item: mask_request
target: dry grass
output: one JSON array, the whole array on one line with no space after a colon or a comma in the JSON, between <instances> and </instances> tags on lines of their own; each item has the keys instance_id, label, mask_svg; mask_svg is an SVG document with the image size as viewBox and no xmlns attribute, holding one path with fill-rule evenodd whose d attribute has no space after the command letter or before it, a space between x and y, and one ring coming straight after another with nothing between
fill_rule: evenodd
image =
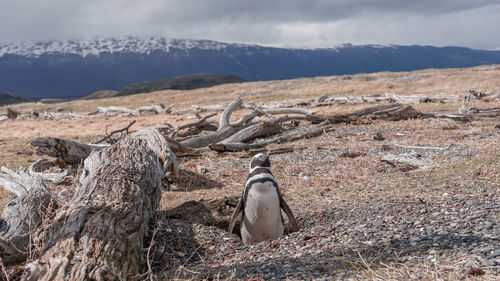
<instances>
[{"instance_id":1,"label":"dry grass","mask_svg":"<svg viewBox=\"0 0 500 281\"><path fill-rule=\"evenodd\" d=\"M369 280L379 281L386 280L462 280L466 279L481 280L498 280L495 276L488 274L480 268L479 264L476 260L472 259L454 260L443 260L439 259L424 260L420 263L416 265L408 265L403 263L387 264L383 264L382 267L375 269L368 268L362 271L360 275Z\"/></svg>"},{"instance_id":2,"label":"dry grass","mask_svg":"<svg viewBox=\"0 0 500 281\"><path fill-rule=\"evenodd\" d=\"M305 99L318 97L323 94L331 96L342 96L346 94L357 96L364 96L389 92L397 94L426 94L430 95L442 93L457 94L465 94L470 89L485 91L498 91L500 87L500 67L494 65L460 69L431 69L409 72L383 72L371 74L362 74L343 76L329 76L276 81L250 82L238 84L227 84L201 89L187 91L173 90L158 91L153 93L88 101L81 100L49 105L38 103L28 103L11 107L24 111L36 110L59 111L91 112L96 110L97 106L126 106L135 108L144 105L157 104L161 103L172 108L186 108L194 104L202 105L228 102L241 95L246 101L261 102L300 98ZM0 112L6 110L0 107Z\"/></svg>"},{"instance_id":3,"label":"dry grass","mask_svg":"<svg viewBox=\"0 0 500 281\"><path fill-rule=\"evenodd\" d=\"M273 173L279 181L285 198L301 217L320 212L324 209L348 201L368 202L378 198L419 198L440 196L444 193L474 194L500 186L500 137L488 136L499 122L474 122L465 124L442 120L408 120L395 122L375 121L370 124L354 125L338 125L333 132L313 139L302 140L286 145L293 147L297 153L272 155ZM97 107L114 105L136 108L142 105L161 104L177 109L187 108L193 104L202 105L229 102L240 94L246 102L265 102L299 98L304 99L316 98L323 94L331 96L383 94L389 92L400 94L422 94L431 95L440 93L465 94L470 89L489 91L500 91L500 66L483 66L474 68L438 70L434 69L411 72L362 74L346 76L336 76L222 85L206 89L187 91L163 91L124 97L85 101L75 101L53 105L34 103L12 106L24 112L46 110L85 112L95 111ZM59 137L84 142L95 141L112 130L124 127L133 119L138 121L131 129L161 126L162 121L177 125L189 122L189 115L177 116L165 114L130 118L104 117L58 121L25 119L0 123L0 166L15 168L28 165L40 157L33 154L34 149L28 143L36 137ZM160 205L161 210L170 209L190 200L208 199L240 194L249 161L247 153L220 154L208 151L198 158L180 159L181 176L171 192L164 193ZM414 265L388 264L376 269L364 269L359 272L365 278L379 280L398 280L419 279L454 280L468 275L461 273L461 262L452 259ZM448 154L433 153L424 156L438 164L432 170L405 173L385 171L380 159L382 145L393 147L400 145L451 147ZM443 104L420 104L415 106L418 110L456 112L460 104L456 102ZM347 105L319 108L319 113L329 114L354 111L368 105ZM474 102L478 108L500 107L500 102ZM1 191L0 207L8 203L8 193ZM376 132L380 132L387 140L379 141L371 139ZM207 173L200 175L197 171L197 165L205 166ZM495 277L487 274L478 277L484 280ZM238 117L243 112L238 112L233 116ZM6 109L0 107L0 114Z\"/></svg>"},{"instance_id":4,"label":"dry grass","mask_svg":"<svg viewBox=\"0 0 500 281\"><path fill-rule=\"evenodd\" d=\"M498 137L492 141L480 142L473 138L454 140L455 136L492 131L493 125L489 123L475 122L471 124L460 124L456 130L443 130L443 125L447 121L410 120L397 122L376 122L368 126L355 126L348 130L344 124L337 127L338 135L324 135L318 138L296 141L292 145L301 155L306 154L310 156L292 158L285 155L272 156L274 174L279 181L284 195L295 207L304 211L321 206L327 206L347 200L370 200L376 197L398 197L441 196L444 187L451 182L455 185L452 192L479 192L478 186L493 184L500 184L500 149ZM248 159L245 153L223 154L207 153L202 157L181 163L181 168L194 174L198 165L206 166L208 173L203 177L214 182L223 183L220 187L176 191L167 193L161 204L161 208L168 209L181 204L186 201L236 195L240 194L247 171ZM439 164L430 171L403 173L389 173L381 171L378 153L383 144L417 145L446 147L448 144L459 149L471 147L470 153L464 150L456 154L434 154L429 157ZM371 139L375 132L382 132L388 140L381 142ZM345 152L358 153L361 155L354 158L338 156ZM298 176L301 171L308 179L303 179ZM468 154L476 154L472 160L468 160ZM378 185L385 187L382 191L374 188ZM269 148L280 146L275 144ZM313 186L314 190L306 187Z\"/></svg>"}]
</instances>

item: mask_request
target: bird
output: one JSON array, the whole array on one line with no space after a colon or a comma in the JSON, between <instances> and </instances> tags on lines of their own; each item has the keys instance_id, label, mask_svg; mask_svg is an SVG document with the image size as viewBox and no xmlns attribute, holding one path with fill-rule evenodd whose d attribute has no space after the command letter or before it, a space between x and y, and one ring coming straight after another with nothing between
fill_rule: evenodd
<instances>
[{"instance_id":1,"label":"bird","mask_svg":"<svg viewBox=\"0 0 500 281\"><path fill-rule=\"evenodd\" d=\"M232 215L229 226L228 232L232 234L237 218L241 213L241 221L240 231L242 240L245 245L252 245L267 240L273 240L283 235L284 229L284 221L282 216L281 209L285 212L292 226L293 231L297 231L299 227L295 218L290 208L282 196L277 181L272 174L268 151L255 155L250 162L250 167L248 176L240 199Z\"/></svg>"},{"instance_id":2,"label":"bird","mask_svg":"<svg viewBox=\"0 0 500 281\"><path fill-rule=\"evenodd\" d=\"M465 114L467 113L469 109L468 107L470 102L471 96L471 94L467 95L466 94L463 98L463 102L459 109L459 114Z\"/></svg>"}]
</instances>

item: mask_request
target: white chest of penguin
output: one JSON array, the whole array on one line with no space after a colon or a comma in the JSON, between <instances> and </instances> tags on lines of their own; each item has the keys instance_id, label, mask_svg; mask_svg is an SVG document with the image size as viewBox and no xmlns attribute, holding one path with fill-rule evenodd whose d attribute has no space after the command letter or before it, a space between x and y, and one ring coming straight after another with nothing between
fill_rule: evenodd
<instances>
[{"instance_id":1,"label":"white chest of penguin","mask_svg":"<svg viewBox=\"0 0 500 281\"><path fill-rule=\"evenodd\" d=\"M278 192L277 194L276 189L271 182L254 183L248 192L245 206L243 222L241 230L242 238L245 244L252 244L258 241L260 241L277 238L283 235L283 227Z\"/></svg>"}]
</instances>

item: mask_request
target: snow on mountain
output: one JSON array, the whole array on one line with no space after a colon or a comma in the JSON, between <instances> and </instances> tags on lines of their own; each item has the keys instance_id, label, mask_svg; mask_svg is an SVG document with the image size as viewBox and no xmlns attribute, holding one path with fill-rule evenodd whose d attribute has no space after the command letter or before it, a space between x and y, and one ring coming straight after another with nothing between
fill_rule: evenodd
<instances>
[{"instance_id":1,"label":"snow on mountain","mask_svg":"<svg viewBox=\"0 0 500 281\"><path fill-rule=\"evenodd\" d=\"M146 39L135 37L122 37L116 38L82 40L52 41L28 43L18 43L0 44L0 57L7 55L17 55L29 57L38 57L42 55L53 54L72 54L84 57L88 55L93 55L97 56L103 53L112 53L128 52L144 54L148 55L155 51L162 51L168 53L171 48L173 48L187 51L192 49L220 51L230 47L247 49L251 48L258 49L262 46L254 45L230 43L225 43L209 40L178 39L158 37L151 37ZM346 48L357 48L368 47L381 48L390 47L395 48L398 46L392 45L353 45L348 43L333 47L323 49L337 52ZM309 48L286 48L290 50L313 50Z\"/></svg>"},{"instance_id":2,"label":"snow on mountain","mask_svg":"<svg viewBox=\"0 0 500 281\"><path fill-rule=\"evenodd\" d=\"M198 73L211 74L234 74L251 81L286 79L327 75L338 75L384 71L409 71L414 69L465 67L500 63L500 51L486 51L457 47L359 45L345 44L330 48L317 49L269 47L254 45L234 44L205 40L166 39L159 37L152 37L144 39L133 37L123 37L114 39L105 39L58 41L27 43L0 44L0 92L14 93L35 99L51 97L56 98L75 98L103 89L119 90L128 85L144 81L159 80L179 76Z\"/></svg>"},{"instance_id":3,"label":"snow on mountain","mask_svg":"<svg viewBox=\"0 0 500 281\"><path fill-rule=\"evenodd\" d=\"M47 54L73 54L82 56L93 55L97 56L102 53L111 53L128 52L148 54L154 51L161 51L168 52L172 48L187 50L193 49L208 50L221 50L230 46L237 47L249 47L252 45L234 44L224 43L208 40L172 39L173 38L152 37L144 39L133 37L84 40L52 41L46 42L0 44L0 57L8 54L25 56L30 57L36 57Z\"/></svg>"}]
</instances>

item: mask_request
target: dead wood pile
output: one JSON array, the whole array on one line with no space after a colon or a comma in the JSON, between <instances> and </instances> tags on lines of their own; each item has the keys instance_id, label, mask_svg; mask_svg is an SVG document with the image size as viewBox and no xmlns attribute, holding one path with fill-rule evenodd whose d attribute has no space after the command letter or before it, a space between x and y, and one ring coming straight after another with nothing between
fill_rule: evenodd
<instances>
[{"instance_id":1,"label":"dead wood pile","mask_svg":"<svg viewBox=\"0 0 500 281\"><path fill-rule=\"evenodd\" d=\"M27 260L21 280L123 280L137 277L139 273L143 248L143 239L150 219L154 216L161 197L161 192L177 172L177 161L166 140L156 129L143 129L128 135L112 146L93 151L85 158L83 170L72 198L59 206L54 198L45 186L42 174L35 171L45 169L59 160L54 160L38 162L30 167L30 172L23 170L14 171L4 168L0 174L0 184L15 195L15 199L7 205L2 214L0 229L0 256L4 265ZM52 144L51 148L57 148L61 151L67 149L60 161L75 161L90 150L68 148L68 142L60 141ZM64 158L72 153L77 154L73 157ZM42 228L42 220L46 221Z\"/></svg>"},{"instance_id":2,"label":"dead wood pile","mask_svg":"<svg viewBox=\"0 0 500 281\"><path fill-rule=\"evenodd\" d=\"M86 144L58 138L37 138L31 142L39 155L47 155L54 158L38 160L28 168L15 171L3 168L0 174L0 185L16 197L5 208L0 221L0 257L4 264L25 262L23 280L98 280L125 279L138 276L143 247L143 239L149 219L153 217L161 197L161 192L175 177L177 170L177 157L199 154L203 149L220 152L251 151L260 151L270 144L280 144L318 136L335 129L338 124L363 124L378 120L394 121L421 118L444 118L462 122L477 120L500 120L500 109L469 109L460 114L429 113L417 110L400 96L387 95L393 103L373 105L350 113L329 115L316 114L313 107L322 106L336 100L323 96L312 104L300 99L264 105L246 104L239 97L223 108L218 120L212 119L221 108L213 107L213 111L201 117L200 113L209 109L194 108L198 120L175 127L167 123L156 129L145 129L129 133L134 121L124 128L113 132L96 142L108 141L108 144ZM57 172L49 171L54 167L65 167L84 164L79 180L74 187L76 195L62 204L47 189L45 182L61 183L74 176L68 169ZM412 169L423 166L432 167L433 163L422 163L411 157L399 157L388 155L382 161L402 169ZM489 97L476 93L470 93L470 97L483 99ZM164 109L153 107L153 113L168 113ZM237 119L231 117L237 110L245 110ZM280 147L285 151L290 151L290 147ZM102 114L109 114L108 110L102 110ZM298 109L297 105L310 106ZM123 133L118 136L112 137L116 133ZM131 114L123 111L119 114Z\"/></svg>"},{"instance_id":3,"label":"dead wood pile","mask_svg":"<svg viewBox=\"0 0 500 281\"><path fill-rule=\"evenodd\" d=\"M165 137L173 152L181 156L198 154L195 150L206 148L219 152L261 149L272 143L278 143L291 142L299 139L314 137L334 128L334 124L345 123L363 123L378 119L382 120L395 121L416 118L443 118L463 122L469 122L475 120L498 120L500 116L500 108L482 109L471 108L464 113L458 114L420 112L407 103L416 101L416 96L399 96L388 94L391 100L407 101L400 103L379 104L350 113L330 115L323 115L315 114L315 110L287 106L308 103L301 100L269 103L263 106L244 103L239 97L225 107L217 121L209 118L216 116L218 112L212 112L204 116L196 112L198 120L175 127L167 123L158 129ZM37 154L52 156L65 163L74 164L82 162L92 150L104 148L108 145L84 144L62 139L50 138L38 138L31 143L37 148ZM113 143L120 139L123 135L114 138L110 136L117 132L128 131L134 120L127 127L116 131L96 142L107 141ZM250 111L236 120L231 120L232 113L242 109ZM485 94L480 95L474 92L470 96L482 99L493 96ZM317 106L322 106L329 98L319 97ZM441 99L433 98L441 101L445 99L441 94ZM386 100L375 97L377 101Z\"/></svg>"}]
</instances>

